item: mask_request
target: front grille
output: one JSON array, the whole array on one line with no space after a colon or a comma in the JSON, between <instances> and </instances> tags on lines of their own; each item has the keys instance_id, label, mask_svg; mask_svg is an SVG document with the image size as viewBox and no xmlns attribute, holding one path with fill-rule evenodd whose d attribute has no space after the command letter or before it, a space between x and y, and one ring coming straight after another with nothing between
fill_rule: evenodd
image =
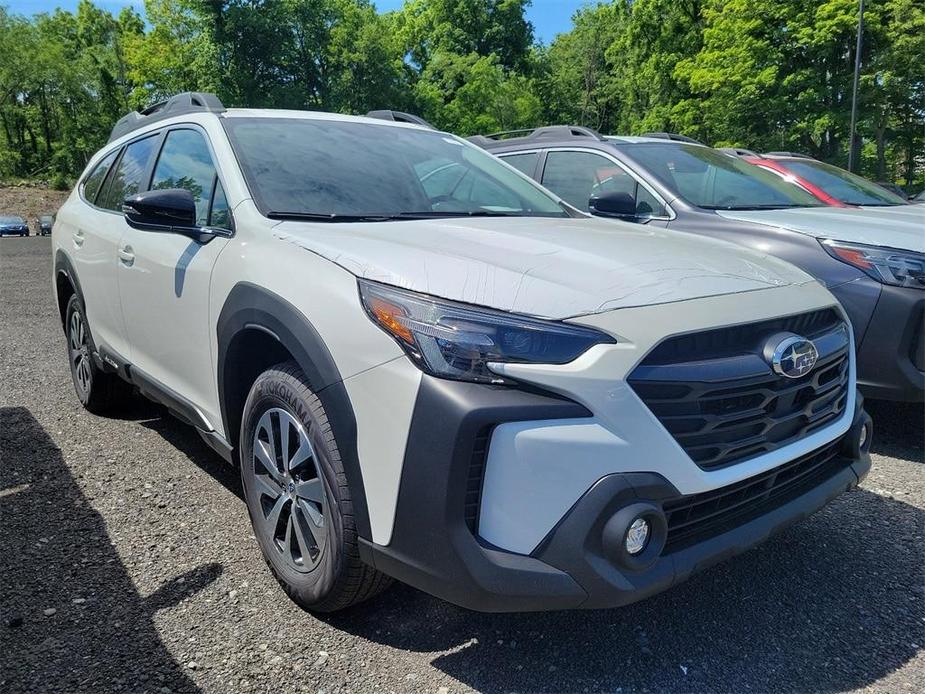
<instances>
[{"instance_id":1,"label":"front grille","mask_svg":"<svg viewBox=\"0 0 925 694\"><path fill-rule=\"evenodd\" d=\"M731 485L708 492L679 498L663 504L668 526L666 544L661 554L670 554L740 526L783 505L814 488L847 467L851 462L848 457L838 455L841 440L838 440L805 456L767 472Z\"/></svg>"},{"instance_id":2,"label":"front grille","mask_svg":"<svg viewBox=\"0 0 925 694\"><path fill-rule=\"evenodd\" d=\"M630 375L629 384L694 462L706 470L714 470L770 452L816 431L837 420L844 411L848 401L849 357L850 344L846 325L833 309L671 338L656 347ZM798 332L815 342L820 357L811 372L797 380L775 374L762 354L765 342L778 332Z\"/></svg>"},{"instance_id":3,"label":"front grille","mask_svg":"<svg viewBox=\"0 0 925 694\"><path fill-rule=\"evenodd\" d=\"M473 534L477 533L483 479L492 429L491 427L483 427L475 437L467 478L464 511L464 518L467 526Z\"/></svg>"}]
</instances>

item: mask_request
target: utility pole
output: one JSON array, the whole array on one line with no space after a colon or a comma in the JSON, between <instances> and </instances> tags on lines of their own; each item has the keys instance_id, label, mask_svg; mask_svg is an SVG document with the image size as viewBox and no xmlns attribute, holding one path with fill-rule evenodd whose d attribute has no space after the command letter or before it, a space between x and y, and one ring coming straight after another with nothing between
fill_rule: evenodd
<instances>
[{"instance_id":1,"label":"utility pole","mask_svg":"<svg viewBox=\"0 0 925 694\"><path fill-rule=\"evenodd\" d=\"M855 164L856 138L857 103L863 36L863 23L865 4L865 0L860 0L859 9L853 85L850 126L848 165L848 170L853 172Z\"/></svg>"}]
</instances>

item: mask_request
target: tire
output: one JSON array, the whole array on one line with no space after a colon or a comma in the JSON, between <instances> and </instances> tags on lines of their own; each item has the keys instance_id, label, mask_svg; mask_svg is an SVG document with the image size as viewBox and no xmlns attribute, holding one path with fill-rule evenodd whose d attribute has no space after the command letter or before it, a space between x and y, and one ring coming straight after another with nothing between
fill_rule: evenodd
<instances>
[{"instance_id":1,"label":"tire","mask_svg":"<svg viewBox=\"0 0 925 694\"><path fill-rule=\"evenodd\" d=\"M316 612L332 612L346 608L373 597L390 585L391 579L361 561L350 493L337 444L322 403L309 387L307 378L295 362L287 362L275 366L262 373L252 386L244 407L240 440L240 467L245 498L256 538L270 571L290 598L304 609Z\"/></svg>"},{"instance_id":2,"label":"tire","mask_svg":"<svg viewBox=\"0 0 925 694\"><path fill-rule=\"evenodd\" d=\"M87 410L95 414L105 414L121 408L126 402L131 393L131 387L117 375L100 370L93 359L92 354L94 348L83 305L75 293L69 299L66 310L65 319L66 342L72 379L78 399Z\"/></svg>"}]
</instances>

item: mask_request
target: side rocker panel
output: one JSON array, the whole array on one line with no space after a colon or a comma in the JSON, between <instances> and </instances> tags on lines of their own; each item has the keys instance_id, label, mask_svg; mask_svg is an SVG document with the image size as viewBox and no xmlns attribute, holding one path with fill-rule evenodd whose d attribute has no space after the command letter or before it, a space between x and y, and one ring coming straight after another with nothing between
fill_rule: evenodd
<instances>
[{"instance_id":1,"label":"side rocker panel","mask_svg":"<svg viewBox=\"0 0 925 694\"><path fill-rule=\"evenodd\" d=\"M254 284L242 282L233 287L224 304L217 323L218 361L218 389L224 430L232 446L236 445L238 425L230 421L225 383L228 369L235 369L234 354L229 360L229 351L237 334L248 329L260 329L276 338L288 351L306 374L312 387L324 406L338 443L354 507L355 521L358 533L364 540L372 537L365 490L357 452L357 432L356 419L341 376L329 351L317 330L295 307L284 299Z\"/></svg>"}]
</instances>

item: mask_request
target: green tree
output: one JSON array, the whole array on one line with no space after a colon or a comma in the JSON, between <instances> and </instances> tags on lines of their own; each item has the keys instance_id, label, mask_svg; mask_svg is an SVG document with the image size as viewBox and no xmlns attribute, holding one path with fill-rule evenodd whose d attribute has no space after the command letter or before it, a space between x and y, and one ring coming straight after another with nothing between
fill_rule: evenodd
<instances>
[{"instance_id":1,"label":"green tree","mask_svg":"<svg viewBox=\"0 0 925 694\"><path fill-rule=\"evenodd\" d=\"M539 121L543 106L534 91L532 81L521 75L505 72L495 55L483 56L473 53L463 56L450 53L436 53L415 88L416 100L421 106L426 118L438 127L464 135L531 127Z\"/></svg>"},{"instance_id":2,"label":"green tree","mask_svg":"<svg viewBox=\"0 0 925 694\"><path fill-rule=\"evenodd\" d=\"M675 73L677 66L701 50L703 30L702 12L704 0L635 0L631 6L630 21L627 28L608 49L606 56L614 77L610 85L613 99L620 103L617 127L620 132L669 131L686 130L688 125L676 107L690 96L689 85Z\"/></svg>"},{"instance_id":3,"label":"green tree","mask_svg":"<svg viewBox=\"0 0 925 694\"><path fill-rule=\"evenodd\" d=\"M539 86L545 108L546 121L585 125L606 132L612 131L616 126L623 101L621 92L614 86L619 74L607 57L609 47L615 44L628 29L630 14L630 3L625 0L585 7L577 11L572 18L573 27L570 32L559 34L537 62L545 67ZM615 51L610 57L620 57Z\"/></svg>"},{"instance_id":4,"label":"green tree","mask_svg":"<svg viewBox=\"0 0 925 694\"><path fill-rule=\"evenodd\" d=\"M534 27L525 19L525 10L532 0L408 0L400 12L401 20L395 27L401 32L411 62L423 70L438 53L452 53L458 55L476 54L481 56L496 55L498 64L505 70L526 71L529 67Z\"/></svg>"}]
</instances>

